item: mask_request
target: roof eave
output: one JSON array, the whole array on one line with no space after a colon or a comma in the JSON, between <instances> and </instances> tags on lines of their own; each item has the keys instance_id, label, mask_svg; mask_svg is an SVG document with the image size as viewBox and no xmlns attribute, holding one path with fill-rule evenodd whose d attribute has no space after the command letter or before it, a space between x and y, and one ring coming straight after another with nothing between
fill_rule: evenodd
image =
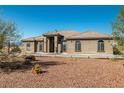
<instances>
[{"instance_id":1,"label":"roof eave","mask_svg":"<svg viewBox=\"0 0 124 93\"><path fill-rule=\"evenodd\" d=\"M48 36L46 37L54 36L58 36L58 34L47 34L43 34L43 36ZM64 36L60 34L59 34L60 36Z\"/></svg>"},{"instance_id":2,"label":"roof eave","mask_svg":"<svg viewBox=\"0 0 124 93\"><path fill-rule=\"evenodd\" d=\"M34 42L36 40L20 40L23 42Z\"/></svg>"},{"instance_id":3,"label":"roof eave","mask_svg":"<svg viewBox=\"0 0 124 93\"><path fill-rule=\"evenodd\" d=\"M30 42L41 41L45 41L43 40L22 40L22 42Z\"/></svg>"},{"instance_id":4,"label":"roof eave","mask_svg":"<svg viewBox=\"0 0 124 93\"><path fill-rule=\"evenodd\" d=\"M96 38L98 37L94 38L83 38L77 37L79 38L65 38L68 40L75 40L79 39L84 40L91 40L94 39L92 40L97 39L114 39L111 37L102 37Z\"/></svg>"}]
</instances>

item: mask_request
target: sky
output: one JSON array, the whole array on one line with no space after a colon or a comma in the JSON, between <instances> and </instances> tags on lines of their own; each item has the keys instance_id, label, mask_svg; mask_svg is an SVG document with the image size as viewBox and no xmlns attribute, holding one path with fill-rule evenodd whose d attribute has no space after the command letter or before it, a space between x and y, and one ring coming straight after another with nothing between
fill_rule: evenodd
<instances>
[{"instance_id":1,"label":"sky","mask_svg":"<svg viewBox=\"0 0 124 93\"><path fill-rule=\"evenodd\" d=\"M59 31L64 30L74 30L82 32L89 31L94 31L109 34L111 34L112 30L112 21L113 23L118 15L119 15L120 9L123 6L112 5L114 6L96 5L79 5L81 6L75 5L77 6L71 5L67 5L69 6L63 5L57 5L59 6L49 5L46 6L42 5L26 5L28 6L23 5L19 6L20 5L13 6L15 5L10 5L3 6L1 4L0 9L0 17L1 17L6 20L14 21L17 25L18 29L22 34L23 32L22 38L26 38L36 36L42 35L44 33L57 30Z\"/></svg>"}]
</instances>

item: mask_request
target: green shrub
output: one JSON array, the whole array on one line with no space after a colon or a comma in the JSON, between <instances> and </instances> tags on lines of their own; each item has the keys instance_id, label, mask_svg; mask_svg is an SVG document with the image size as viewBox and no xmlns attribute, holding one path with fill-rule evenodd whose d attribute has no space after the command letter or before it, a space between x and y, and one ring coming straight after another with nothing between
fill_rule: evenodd
<instances>
[{"instance_id":1,"label":"green shrub","mask_svg":"<svg viewBox=\"0 0 124 93\"><path fill-rule=\"evenodd\" d=\"M32 69L32 73L35 74L40 74L41 70L41 65L39 64L35 64L33 68Z\"/></svg>"},{"instance_id":2,"label":"green shrub","mask_svg":"<svg viewBox=\"0 0 124 93\"><path fill-rule=\"evenodd\" d=\"M20 53L21 51L21 49L17 46L15 47L11 50L11 53Z\"/></svg>"},{"instance_id":3,"label":"green shrub","mask_svg":"<svg viewBox=\"0 0 124 93\"><path fill-rule=\"evenodd\" d=\"M121 53L117 47L115 45L113 48L113 54L117 55L121 55Z\"/></svg>"}]
</instances>

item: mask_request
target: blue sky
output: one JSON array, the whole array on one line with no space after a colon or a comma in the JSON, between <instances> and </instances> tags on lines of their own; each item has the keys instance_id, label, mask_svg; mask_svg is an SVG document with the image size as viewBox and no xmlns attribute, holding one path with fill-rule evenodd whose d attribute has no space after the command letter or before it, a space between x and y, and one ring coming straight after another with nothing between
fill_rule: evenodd
<instances>
[{"instance_id":1,"label":"blue sky","mask_svg":"<svg viewBox=\"0 0 124 93\"><path fill-rule=\"evenodd\" d=\"M25 38L33 36L38 36L44 33L44 32L53 31L56 29L59 31L60 30L76 30L81 32L88 31L93 31L100 32L108 34L111 34L112 30L111 24L116 18L119 14L119 11L122 6L100 6L92 5L94 6L89 5L75 6L64 6L66 5L60 6L42 6L44 5L38 6L14 6L10 5L12 6L0 6L1 12L2 10L1 15L2 17L7 20L11 20L15 21L18 27L19 31L23 33L23 38Z\"/></svg>"}]
</instances>

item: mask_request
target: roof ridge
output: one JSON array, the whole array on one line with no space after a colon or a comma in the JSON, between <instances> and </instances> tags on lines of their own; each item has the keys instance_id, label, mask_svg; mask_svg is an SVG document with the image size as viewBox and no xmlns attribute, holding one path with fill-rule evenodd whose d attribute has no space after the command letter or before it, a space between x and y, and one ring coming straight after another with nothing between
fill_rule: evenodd
<instances>
[{"instance_id":1,"label":"roof ridge","mask_svg":"<svg viewBox=\"0 0 124 93\"><path fill-rule=\"evenodd\" d=\"M111 34L107 34L102 32L95 32L99 34L109 35Z\"/></svg>"},{"instance_id":2,"label":"roof ridge","mask_svg":"<svg viewBox=\"0 0 124 93\"><path fill-rule=\"evenodd\" d=\"M59 32L64 31L76 31L78 30L70 30L72 29L68 30L70 29L66 30L59 30L55 29L57 30L49 31L52 32L61 31ZM78 31L78 32L79 32L80 31Z\"/></svg>"},{"instance_id":3,"label":"roof ridge","mask_svg":"<svg viewBox=\"0 0 124 93\"><path fill-rule=\"evenodd\" d=\"M109 35L111 34L102 33L104 32L91 31L86 31L81 33L93 32L100 34Z\"/></svg>"},{"instance_id":4,"label":"roof ridge","mask_svg":"<svg viewBox=\"0 0 124 93\"><path fill-rule=\"evenodd\" d=\"M89 32L95 32L93 31L83 31L85 32L80 32L80 34L83 34ZM77 35L71 35L74 36L79 36Z\"/></svg>"},{"instance_id":5,"label":"roof ridge","mask_svg":"<svg viewBox=\"0 0 124 93\"><path fill-rule=\"evenodd\" d=\"M103 37L111 37L111 35L98 32L94 31L87 31L83 32L80 32L82 33L75 35L73 35L69 38L80 38L78 37L82 38L86 38L93 37L91 38L95 37L94 38L96 37L100 37L98 38ZM95 35L96 35L97 36L95 36Z\"/></svg>"}]
</instances>

